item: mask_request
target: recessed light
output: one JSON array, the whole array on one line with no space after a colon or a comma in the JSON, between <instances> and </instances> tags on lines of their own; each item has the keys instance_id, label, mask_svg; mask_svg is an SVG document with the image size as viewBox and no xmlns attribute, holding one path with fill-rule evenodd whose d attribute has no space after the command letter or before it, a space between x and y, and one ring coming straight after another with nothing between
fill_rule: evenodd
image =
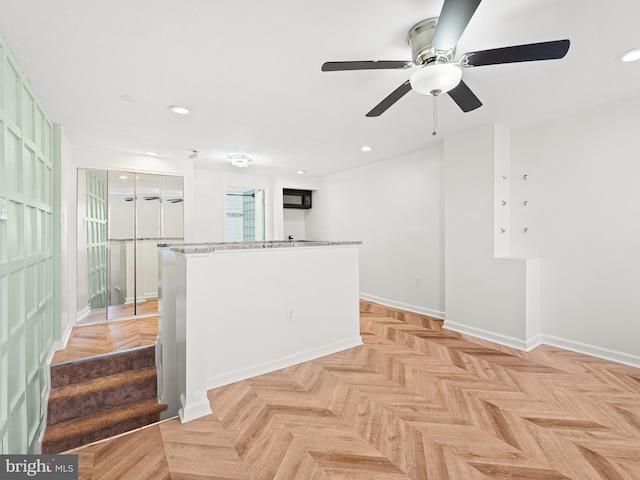
<instances>
[{"instance_id":1,"label":"recessed light","mask_svg":"<svg viewBox=\"0 0 640 480\"><path fill-rule=\"evenodd\" d=\"M296 173L299 174L305 174L306 172L306 170L297 170Z\"/></svg>"},{"instance_id":2,"label":"recessed light","mask_svg":"<svg viewBox=\"0 0 640 480\"><path fill-rule=\"evenodd\" d=\"M150 151L144 153L147 155L150 156L159 156L160 154L156 152Z\"/></svg>"},{"instance_id":3,"label":"recessed light","mask_svg":"<svg viewBox=\"0 0 640 480\"><path fill-rule=\"evenodd\" d=\"M118 179L124 180L128 179L128 176L124 175L120 175L119 177L118 175Z\"/></svg>"},{"instance_id":4,"label":"recessed light","mask_svg":"<svg viewBox=\"0 0 640 480\"><path fill-rule=\"evenodd\" d=\"M168 110L174 113L181 115L187 115L191 113L192 111L190 108L182 106L173 105L168 107Z\"/></svg>"},{"instance_id":5,"label":"recessed light","mask_svg":"<svg viewBox=\"0 0 640 480\"><path fill-rule=\"evenodd\" d=\"M618 57L618 60L622 62L627 63L635 61L640 60L640 48L636 48L625 52Z\"/></svg>"},{"instance_id":6,"label":"recessed light","mask_svg":"<svg viewBox=\"0 0 640 480\"><path fill-rule=\"evenodd\" d=\"M372 150L372 147L367 145L361 147L361 151L366 152L368 152Z\"/></svg>"},{"instance_id":7,"label":"recessed light","mask_svg":"<svg viewBox=\"0 0 640 480\"><path fill-rule=\"evenodd\" d=\"M237 155L227 155L227 159L233 166L241 168L246 168L250 166L253 162L253 160L246 156L241 154Z\"/></svg>"}]
</instances>

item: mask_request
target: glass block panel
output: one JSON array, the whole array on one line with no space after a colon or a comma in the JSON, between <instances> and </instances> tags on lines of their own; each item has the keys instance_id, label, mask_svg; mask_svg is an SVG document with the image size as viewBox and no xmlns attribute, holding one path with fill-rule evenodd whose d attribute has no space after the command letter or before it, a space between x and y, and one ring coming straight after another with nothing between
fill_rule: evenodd
<instances>
[{"instance_id":1,"label":"glass block panel","mask_svg":"<svg viewBox=\"0 0 640 480\"><path fill-rule=\"evenodd\" d=\"M25 375L24 350L24 337L22 337L12 343L9 348L7 360L9 368L8 367L7 375L8 381L7 386L9 394L8 403L9 401L9 409L13 409L17 403L26 388Z\"/></svg>"},{"instance_id":2,"label":"glass block panel","mask_svg":"<svg viewBox=\"0 0 640 480\"><path fill-rule=\"evenodd\" d=\"M8 303L3 299L8 299L8 276L0 276L0 297L3 301L0 304L0 350L8 338ZM1 373L0 371L0 375L5 376ZM1 385L0 389L2 389Z\"/></svg>"},{"instance_id":3,"label":"glass block panel","mask_svg":"<svg viewBox=\"0 0 640 480\"><path fill-rule=\"evenodd\" d=\"M5 187L18 192L23 192L23 184L22 177L23 173L22 168L22 151L20 139L10 130L6 129L5 143L6 143L5 169L7 174Z\"/></svg>"},{"instance_id":4,"label":"glass block panel","mask_svg":"<svg viewBox=\"0 0 640 480\"><path fill-rule=\"evenodd\" d=\"M32 445L37 439L41 416L40 399L40 392L38 388L39 384L38 375L33 378L33 381L28 384L26 395L26 408L27 424L29 425L28 440L29 445Z\"/></svg>"},{"instance_id":5,"label":"glass block panel","mask_svg":"<svg viewBox=\"0 0 640 480\"><path fill-rule=\"evenodd\" d=\"M7 361L7 355L0 355L0 425L5 422L8 417L8 389L7 368L8 370Z\"/></svg>"},{"instance_id":6,"label":"glass block panel","mask_svg":"<svg viewBox=\"0 0 640 480\"><path fill-rule=\"evenodd\" d=\"M24 187L22 191L32 198L36 198L37 173L36 170L36 153L29 148L25 147L23 150L23 173Z\"/></svg>"},{"instance_id":7,"label":"glass block panel","mask_svg":"<svg viewBox=\"0 0 640 480\"><path fill-rule=\"evenodd\" d=\"M43 112L40 108L36 108L36 112L35 127L37 151L44 153L45 149L45 129L46 121L45 116Z\"/></svg>"},{"instance_id":8,"label":"glass block panel","mask_svg":"<svg viewBox=\"0 0 640 480\"><path fill-rule=\"evenodd\" d=\"M4 46L0 42L0 93L4 92L5 88L5 73L4 75L5 67L5 53ZM4 95L0 94L0 110L4 110ZM0 453L3 451L0 449Z\"/></svg>"},{"instance_id":9,"label":"glass block panel","mask_svg":"<svg viewBox=\"0 0 640 480\"><path fill-rule=\"evenodd\" d=\"M11 235L8 235L8 252L9 260L14 260L22 257L24 244L23 243L23 234L24 230L23 215L23 205L12 201L10 201L8 211L8 220L6 221L8 225L8 229Z\"/></svg>"},{"instance_id":10,"label":"glass block panel","mask_svg":"<svg viewBox=\"0 0 640 480\"><path fill-rule=\"evenodd\" d=\"M21 81L18 70L11 61L7 61L7 68L5 68L5 104L4 108L5 114L5 121L10 125L20 126L20 103Z\"/></svg>"},{"instance_id":11,"label":"glass block panel","mask_svg":"<svg viewBox=\"0 0 640 480\"><path fill-rule=\"evenodd\" d=\"M20 404L16 406L9 419L7 434L7 449L9 454L24 454L27 450L27 433L26 410L24 402L20 402Z\"/></svg>"},{"instance_id":12,"label":"glass block panel","mask_svg":"<svg viewBox=\"0 0 640 480\"><path fill-rule=\"evenodd\" d=\"M15 329L18 326L24 322L24 298L23 279L24 271L20 270L9 274L8 285L8 323L7 321L8 330L7 335L10 335Z\"/></svg>"},{"instance_id":13,"label":"glass block panel","mask_svg":"<svg viewBox=\"0 0 640 480\"><path fill-rule=\"evenodd\" d=\"M24 138L35 142L35 122L34 111L35 103L33 97L24 84L23 83L22 94L22 134Z\"/></svg>"},{"instance_id":14,"label":"glass block panel","mask_svg":"<svg viewBox=\"0 0 640 480\"><path fill-rule=\"evenodd\" d=\"M0 264L6 263L8 260L8 230L7 221L0 221Z\"/></svg>"},{"instance_id":15,"label":"glass block panel","mask_svg":"<svg viewBox=\"0 0 640 480\"><path fill-rule=\"evenodd\" d=\"M37 250L36 246L37 242L37 208L30 206L26 206L25 210L26 214L24 229L24 238L25 252L27 256L33 255Z\"/></svg>"},{"instance_id":16,"label":"glass block panel","mask_svg":"<svg viewBox=\"0 0 640 480\"><path fill-rule=\"evenodd\" d=\"M5 161L4 134L0 133L0 191L5 192L6 190L5 182L8 174L6 170ZM0 116L0 132L4 132L4 123ZM0 93L0 101L2 100L2 96Z\"/></svg>"},{"instance_id":17,"label":"glass block panel","mask_svg":"<svg viewBox=\"0 0 640 480\"><path fill-rule=\"evenodd\" d=\"M27 267L25 271L25 302L26 316L27 318L33 315L36 311L38 307L38 285L37 264L32 264Z\"/></svg>"},{"instance_id":18,"label":"glass block panel","mask_svg":"<svg viewBox=\"0 0 640 480\"><path fill-rule=\"evenodd\" d=\"M39 323L38 321L39 317L37 313L36 315L32 320L26 330L25 341L25 365L27 377L25 378L31 378L39 368L39 352L40 346L38 334Z\"/></svg>"}]
</instances>

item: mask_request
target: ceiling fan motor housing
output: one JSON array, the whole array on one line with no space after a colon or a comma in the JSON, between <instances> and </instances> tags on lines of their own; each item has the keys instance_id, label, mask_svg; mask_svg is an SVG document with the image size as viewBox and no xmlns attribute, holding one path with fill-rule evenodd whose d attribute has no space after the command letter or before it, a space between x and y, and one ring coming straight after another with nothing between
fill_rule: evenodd
<instances>
[{"instance_id":1,"label":"ceiling fan motor housing","mask_svg":"<svg viewBox=\"0 0 640 480\"><path fill-rule=\"evenodd\" d=\"M411 49L413 61L416 66L422 66L434 63L448 63L454 58L455 52L455 48L448 51L436 51L432 46L432 41L438 20L438 17L435 17L423 20L411 27L407 35L407 41Z\"/></svg>"}]
</instances>

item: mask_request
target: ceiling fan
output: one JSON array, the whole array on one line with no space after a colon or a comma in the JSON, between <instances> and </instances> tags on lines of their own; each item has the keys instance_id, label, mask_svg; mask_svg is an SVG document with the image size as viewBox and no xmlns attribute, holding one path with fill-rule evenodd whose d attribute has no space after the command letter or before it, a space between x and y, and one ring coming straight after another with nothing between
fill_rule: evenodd
<instances>
[{"instance_id":1,"label":"ceiling fan","mask_svg":"<svg viewBox=\"0 0 640 480\"><path fill-rule=\"evenodd\" d=\"M401 85L365 115L369 117L378 117L411 90L424 94L433 95L435 108L435 97L446 92L465 113L481 107L482 103L462 79L462 69L480 66L557 59L563 58L568 51L570 43L568 39L512 46L466 53L454 62L457 43L482 0L445 0L440 16L423 20L414 25L408 32L407 40L412 52L413 61L351 61L327 62L322 65L322 71L366 70L419 68Z\"/></svg>"}]
</instances>

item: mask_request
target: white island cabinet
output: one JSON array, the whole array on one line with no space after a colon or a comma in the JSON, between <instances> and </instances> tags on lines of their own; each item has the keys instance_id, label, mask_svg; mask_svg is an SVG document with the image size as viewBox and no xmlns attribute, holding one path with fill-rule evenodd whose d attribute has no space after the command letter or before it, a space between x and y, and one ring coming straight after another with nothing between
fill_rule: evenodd
<instances>
[{"instance_id":1,"label":"white island cabinet","mask_svg":"<svg viewBox=\"0 0 640 480\"><path fill-rule=\"evenodd\" d=\"M359 242L268 241L187 245L162 245L160 250L159 391L160 401L169 405L168 415L178 413L183 422L211 413L207 390L227 384L361 345L359 326Z\"/></svg>"}]
</instances>

